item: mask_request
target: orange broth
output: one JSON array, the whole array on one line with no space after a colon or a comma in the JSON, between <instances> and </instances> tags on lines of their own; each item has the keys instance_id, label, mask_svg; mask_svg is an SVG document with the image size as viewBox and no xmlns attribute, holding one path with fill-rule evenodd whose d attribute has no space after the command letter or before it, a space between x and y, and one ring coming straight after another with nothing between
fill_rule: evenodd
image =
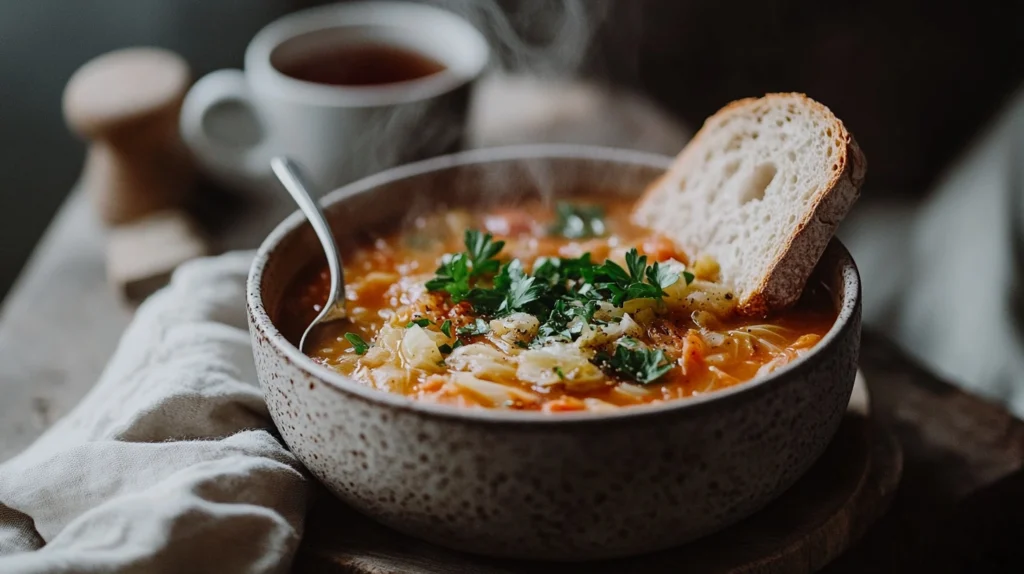
<instances>
[{"instance_id":1,"label":"orange broth","mask_svg":"<svg viewBox=\"0 0 1024 574\"><path fill-rule=\"evenodd\" d=\"M478 229L506 242L497 257L504 263L516 257L529 273L540 257L574 258L588 252L595 263L610 259L622 265L626 250L635 247L650 263L673 261L697 277L687 288L691 300L702 298L696 285L715 285L718 266L709 261L692 261L665 237L629 223L630 201L601 199L585 201L604 210L604 235L570 240L550 232L556 217L553 206L538 202L475 213L457 209L423 216L402 231L368 240L345 255L348 307L352 320L326 324L315 332L307 351L312 358L364 384L417 399L468 407L489 407L552 412L598 410L679 399L722 389L764 374L795 359L815 345L833 324L837 314L826 289L811 281L798 305L770 318L748 318L729 312L732 294L720 285L710 312L691 302L676 308L658 300L644 301L652 311L634 313L643 317L632 338L649 350L662 350L667 371L655 380L641 384L597 361L598 353L614 354L616 342L582 351L601 367L602 379L594 382L593 368L582 367L591 377L586 385L569 384L560 368L554 368L561 381L544 380L543 384L522 380L503 369L501 377L473 368L474 378L519 389L506 399L454 381L481 383L452 367L451 354L442 354L442 363L422 369L404 362L400 350L387 356L393 362L381 372L381 352L373 351L361 357L345 334L354 333L372 347L381 328L402 328L416 318L445 351L454 344L477 344L506 349L512 367L539 339L507 345L495 335L457 335L458 328L473 324L479 315L469 302L454 303L448 293L426 291L423 282L433 277L443 255L464 251L463 234L466 229ZM325 265L317 263L306 270L293 283L282 302L279 324L294 342L324 303L329 282ZM445 321L450 321L451 338L440 333Z\"/></svg>"}]
</instances>

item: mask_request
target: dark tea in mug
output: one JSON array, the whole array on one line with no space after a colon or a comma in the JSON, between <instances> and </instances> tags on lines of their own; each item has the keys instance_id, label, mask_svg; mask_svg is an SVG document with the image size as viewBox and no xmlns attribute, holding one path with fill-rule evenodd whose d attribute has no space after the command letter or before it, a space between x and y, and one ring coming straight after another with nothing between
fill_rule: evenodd
<instances>
[{"instance_id":1,"label":"dark tea in mug","mask_svg":"<svg viewBox=\"0 0 1024 574\"><path fill-rule=\"evenodd\" d=\"M443 71L445 66L432 58L410 49L381 43L362 43L330 47L298 57L290 58L288 62L276 65L280 72L293 78L308 82L339 86L365 86L389 84L419 79Z\"/></svg>"}]
</instances>

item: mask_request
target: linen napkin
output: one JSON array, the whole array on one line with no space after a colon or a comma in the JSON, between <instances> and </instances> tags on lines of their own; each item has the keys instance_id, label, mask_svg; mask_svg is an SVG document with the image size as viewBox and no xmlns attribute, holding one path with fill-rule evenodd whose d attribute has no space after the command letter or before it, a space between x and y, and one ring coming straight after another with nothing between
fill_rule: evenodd
<instances>
[{"instance_id":1,"label":"linen napkin","mask_svg":"<svg viewBox=\"0 0 1024 574\"><path fill-rule=\"evenodd\" d=\"M852 251L864 280L865 324L888 334L930 368L964 388L1003 404L1019 417L1024 417L1024 257L1024 237L1013 223L1024 219L1024 169L1024 89L1018 91L957 162L950 166L922 205L898 210L892 205L877 206L844 224L843 238Z\"/></svg>"},{"instance_id":2,"label":"linen napkin","mask_svg":"<svg viewBox=\"0 0 1024 574\"><path fill-rule=\"evenodd\" d=\"M256 377L245 316L245 280L252 253L234 253L187 263L176 272L170 285L142 305L100 380L80 404L24 452L0 466L0 573L128 572L255 573L287 571L301 536L310 484L298 462L275 435Z\"/></svg>"}]
</instances>

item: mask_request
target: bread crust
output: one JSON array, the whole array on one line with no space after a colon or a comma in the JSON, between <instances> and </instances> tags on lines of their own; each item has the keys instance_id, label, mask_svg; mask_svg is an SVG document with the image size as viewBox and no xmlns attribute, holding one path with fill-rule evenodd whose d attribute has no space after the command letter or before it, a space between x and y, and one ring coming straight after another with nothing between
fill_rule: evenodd
<instances>
[{"instance_id":1,"label":"bread crust","mask_svg":"<svg viewBox=\"0 0 1024 574\"><path fill-rule=\"evenodd\" d=\"M836 145L834 169L826 186L814 196L813 204L795 225L784 249L770 262L756 287L751 293L741 294L738 311L747 316L763 316L790 306L800 298L805 284L840 223L857 199L866 174L866 160L858 144L839 119L826 107L801 93L770 93L761 98L746 98L731 102L706 120L703 126L679 155L667 173L649 186L634 209L634 213L640 212L670 174L675 174L680 166L687 164L686 158L701 147L701 142L729 116L739 113L746 113L748 107L759 102L778 100L794 100L822 115L829 122Z\"/></svg>"}]
</instances>

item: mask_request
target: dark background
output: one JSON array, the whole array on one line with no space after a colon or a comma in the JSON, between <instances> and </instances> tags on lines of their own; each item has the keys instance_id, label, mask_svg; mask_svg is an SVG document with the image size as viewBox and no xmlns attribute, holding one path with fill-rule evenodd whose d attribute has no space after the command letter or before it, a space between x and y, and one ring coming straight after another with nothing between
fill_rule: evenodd
<instances>
[{"instance_id":1,"label":"dark background","mask_svg":"<svg viewBox=\"0 0 1024 574\"><path fill-rule=\"evenodd\" d=\"M711 0L621 0L586 4L598 32L590 46L583 71L589 78L642 90L694 126L729 100L771 91L803 91L827 104L848 125L870 158L866 197L895 194L919 196L1020 82L1024 68L1024 34L1011 2L917 2L901 0L848 2L722 2ZM77 178L85 147L65 130L60 111L61 91L72 71L95 55L129 45L157 45L182 53L198 75L222 67L240 67L247 40L263 25L287 11L322 2L305 0L0 0L0 174L0 211L6 219L0 230L0 298L7 290L47 224ZM557 3L502 0L504 9L530 17L512 19L527 37L545 42L544 11ZM570 72L555 66L544 69L548 73Z\"/></svg>"}]
</instances>

